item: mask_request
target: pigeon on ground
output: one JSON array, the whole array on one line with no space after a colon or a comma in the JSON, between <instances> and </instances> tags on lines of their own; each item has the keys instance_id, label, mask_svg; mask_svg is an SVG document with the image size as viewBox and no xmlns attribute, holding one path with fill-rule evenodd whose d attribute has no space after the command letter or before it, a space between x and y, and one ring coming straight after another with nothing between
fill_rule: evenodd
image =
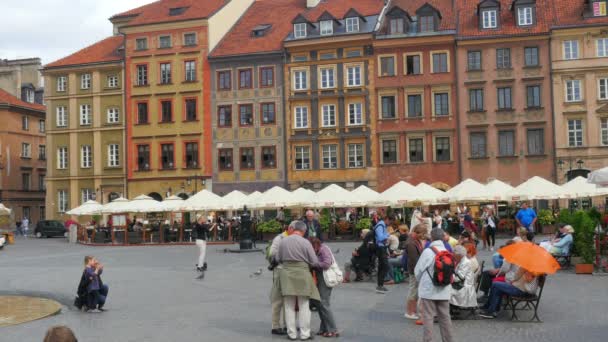
<instances>
[{"instance_id":1,"label":"pigeon on ground","mask_svg":"<svg viewBox=\"0 0 608 342\"><path fill-rule=\"evenodd\" d=\"M340 248L337 249L337 250L332 253L334 254L338 254L340 252Z\"/></svg>"},{"instance_id":2,"label":"pigeon on ground","mask_svg":"<svg viewBox=\"0 0 608 342\"><path fill-rule=\"evenodd\" d=\"M261 268L260 267L257 271L250 275L250 278L257 277L261 276L263 272L263 269Z\"/></svg>"}]
</instances>

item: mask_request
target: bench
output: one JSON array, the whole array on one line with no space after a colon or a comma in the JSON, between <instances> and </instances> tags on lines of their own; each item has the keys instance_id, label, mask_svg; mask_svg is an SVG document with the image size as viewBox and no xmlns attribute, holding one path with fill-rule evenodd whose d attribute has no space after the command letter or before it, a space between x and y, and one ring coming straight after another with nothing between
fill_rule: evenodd
<instances>
[{"instance_id":1,"label":"bench","mask_svg":"<svg viewBox=\"0 0 608 342\"><path fill-rule=\"evenodd\" d=\"M571 266L571 253L567 253L569 254L552 254L552 255L556 260L562 268L566 268L570 266Z\"/></svg>"},{"instance_id":2,"label":"bench","mask_svg":"<svg viewBox=\"0 0 608 342\"><path fill-rule=\"evenodd\" d=\"M524 296L507 296L507 303L504 308L509 307L512 311L512 315L511 319L514 321L521 321L517 316L516 310L534 309L534 314L531 319L526 322L532 322L536 320L538 323L542 323L538 315L538 310L539 304L542 294L546 280L546 274L538 277L538 287L537 294L532 294ZM520 303L525 303L525 305L519 309L517 308Z\"/></svg>"}]
</instances>

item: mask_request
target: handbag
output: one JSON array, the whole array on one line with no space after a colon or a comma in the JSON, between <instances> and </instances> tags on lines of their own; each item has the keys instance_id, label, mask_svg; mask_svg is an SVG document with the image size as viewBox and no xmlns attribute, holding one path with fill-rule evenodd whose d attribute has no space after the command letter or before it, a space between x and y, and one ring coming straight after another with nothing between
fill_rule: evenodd
<instances>
[{"instance_id":1,"label":"handbag","mask_svg":"<svg viewBox=\"0 0 608 342\"><path fill-rule=\"evenodd\" d=\"M332 264L327 270L323 270L323 278L325 283L328 287L332 288L343 282L344 278L343 277L343 273L340 269L332 253Z\"/></svg>"},{"instance_id":2,"label":"handbag","mask_svg":"<svg viewBox=\"0 0 608 342\"><path fill-rule=\"evenodd\" d=\"M456 273L455 274L459 280L452 283L451 285L453 289L457 291L462 289L464 286L464 279L460 278L462 277Z\"/></svg>"}]
</instances>

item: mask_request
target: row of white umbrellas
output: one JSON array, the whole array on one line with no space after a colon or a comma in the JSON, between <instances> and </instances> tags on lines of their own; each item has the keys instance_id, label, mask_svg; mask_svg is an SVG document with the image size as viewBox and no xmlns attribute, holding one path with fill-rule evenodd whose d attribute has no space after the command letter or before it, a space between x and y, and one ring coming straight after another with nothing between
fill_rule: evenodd
<instances>
[{"instance_id":1,"label":"row of white umbrellas","mask_svg":"<svg viewBox=\"0 0 608 342\"><path fill-rule=\"evenodd\" d=\"M561 186L540 177L535 176L515 188L499 180L494 180L485 185L468 178L445 193L425 183L421 183L415 186L403 181L397 183L381 194L363 185L352 191L347 190L335 184L329 186L317 192L302 188L291 191L276 186L263 193L255 192L248 195L236 190L222 197L206 190L201 191L186 200L173 196L159 202L146 195L141 195L130 201L124 198L119 198L110 203L102 205L94 201L89 201L77 208L70 210L67 214L76 216L102 214L191 211L240 210L246 206L251 209L261 210L266 209L312 207L316 208L335 207L369 207L394 206L472 202L537 200L542 199L568 199L608 195L608 187L601 188L587 182L585 178L579 177Z\"/></svg>"}]
</instances>

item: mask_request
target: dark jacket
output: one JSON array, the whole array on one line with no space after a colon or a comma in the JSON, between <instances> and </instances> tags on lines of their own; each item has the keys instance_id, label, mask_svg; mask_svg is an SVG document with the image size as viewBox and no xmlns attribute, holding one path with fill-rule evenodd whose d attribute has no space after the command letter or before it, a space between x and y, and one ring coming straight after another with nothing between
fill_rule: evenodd
<instances>
[{"instance_id":1,"label":"dark jacket","mask_svg":"<svg viewBox=\"0 0 608 342\"><path fill-rule=\"evenodd\" d=\"M309 231L314 228L316 237L323 241L322 236L322 230L319 222L315 219L312 220L312 222L309 222L305 216L302 220L307 226L308 228L304 236L304 238L309 238L310 234L309 233Z\"/></svg>"},{"instance_id":2,"label":"dark jacket","mask_svg":"<svg viewBox=\"0 0 608 342\"><path fill-rule=\"evenodd\" d=\"M203 240L207 240L209 233L209 229L207 224L201 224L197 222L194 226L194 234L196 239Z\"/></svg>"},{"instance_id":3,"label":"dark jacket","mask_svg":"<svg viewBox=\"0 0 608 342\"><path fill-rule=\"evenodd\" d=\"M413 275L415 267L422 252L422 247L420 242L416 239L408 239L405 250L404 254L407 255L407 268L409 273Z\"/></svg>"}]
</instances>

